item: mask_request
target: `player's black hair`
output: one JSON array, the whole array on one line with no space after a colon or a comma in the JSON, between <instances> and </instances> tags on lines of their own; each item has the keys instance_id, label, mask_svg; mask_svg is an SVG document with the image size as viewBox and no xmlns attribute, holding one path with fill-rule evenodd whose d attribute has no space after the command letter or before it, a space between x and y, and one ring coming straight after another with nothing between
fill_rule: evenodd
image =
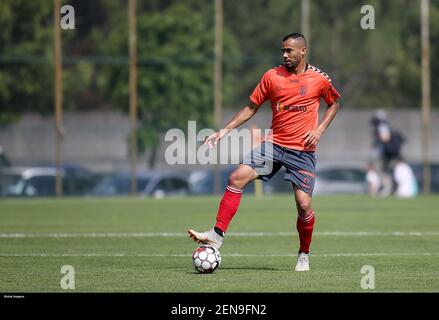
<instances>
[{"instance_id":1,"label":"player's black hair","mask_svg":"<svg viewBox=\"0 0 439 320\"><path fill-rule=\"evenodd\" d=\"M292 39L299 39L299 38L303 39L305 46L306 47L307 47L307 43L306 39L303 34L297 33L291 33L285 36L284 37L282 41L286 41L286 40L291 38Z\"/></svg>"}]
</instances>

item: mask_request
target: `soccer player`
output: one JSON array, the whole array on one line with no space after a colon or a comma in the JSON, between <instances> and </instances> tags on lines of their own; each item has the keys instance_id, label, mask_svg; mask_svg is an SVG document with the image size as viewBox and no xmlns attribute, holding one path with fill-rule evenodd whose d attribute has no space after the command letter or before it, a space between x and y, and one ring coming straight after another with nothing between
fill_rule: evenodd
<instances>
[{"instance_id":1,"label":"soccer player","mask_svg":"<svg viewBox=\"0 0 439 320\"><path fill-rule=\"evenodd\" d=\"M241 109L224 128L208 137L205 143L212 147L231 130L238 127L254 116L260 107L266 100L270 101L272 112L272 132L261 145L245 157L237 169L230 175L227 186L219 207L214 228L205 232L198 232L190 228L187 233L196 242L220 248L229 224L238 209L243 189L251 182L256 179L267 181L283 166L287 169L284 179L291 182L298 214L296 226L299 234L300 246L295 271L309 271L309 253L315 218L315 213L311 206L311 202L315 179L315 150L319 141L338 111L340 95L332 85L330 77L322 71L306 62L307 44L305 37L298 33L290 33L283 38L282 45L283 65L272 68L265 73L251 95L249 104ZM269 173L258 170L261 159L271 161L273 169ZM320 123L318 113L321 97L326 101L327 108ZM263 150L273 150L268 153Z\"/></svg>"}]
</instances>

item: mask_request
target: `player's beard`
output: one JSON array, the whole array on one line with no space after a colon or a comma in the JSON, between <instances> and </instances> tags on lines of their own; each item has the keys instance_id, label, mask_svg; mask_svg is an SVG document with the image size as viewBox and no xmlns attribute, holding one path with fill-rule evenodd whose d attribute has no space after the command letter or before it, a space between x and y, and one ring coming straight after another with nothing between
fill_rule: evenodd
<instances>
[{"instance_id":1,"label":"player's beard","mask_svg":"<svg viewBox=\"0 0 439 320\"><path fill-rule=\"evenodd\" d=\"M300 61L296 61L290 60L288 61L284 61L284 66L285 66L287 70L293 70L299 65Z\"/></svg>"}]
</instances>

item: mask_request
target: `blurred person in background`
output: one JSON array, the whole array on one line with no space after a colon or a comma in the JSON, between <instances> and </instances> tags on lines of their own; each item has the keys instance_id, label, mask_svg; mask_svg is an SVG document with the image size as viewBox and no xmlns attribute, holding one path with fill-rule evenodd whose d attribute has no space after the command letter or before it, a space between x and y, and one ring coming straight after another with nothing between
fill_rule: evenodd
<instances>
[{"instance_id":1,"label":"blurred person in background","mask_svg":"<svg viewBox=\"0 0 439 320\"><path fill-rule=\"evenodd\" d=\"M380 109L375 112L370 121L373 130L372 133L373 159L378 165L378 170L381 176L381 185L380 194L383 196L389 196L392 192L392 165L395 160L401 157L401 152L402 146L405 140L400 132L392 129L389 123L387 113L383 110Z\"/></svg>"},{"instance_id":2,"label":"blurred person in background","mask_svg":"<svg viewBox=\"0 0 439 320\"><path fill-rule=\"evenodd\" d=\"M386 143L390 141L391 129L387 117L387 113L383 110L377 110L374 114L370 120L370 123L372 127L372 158L379 161L382 168L385 172L384 157L384 147Z\"/></svg>"},{"instance_id":3,"label":"blurred person in background","mask_svg":"<svg viewBox=\"0 0 439 320\"><path fill-rule=\"evenodd\" d=\"M381 179L379 174L375 167L375 166L373 162L369 162L367 166L366 179L366 180L368 187L368 194L374 197L378 195L380 191L381 185Z\"/></svg>"},{"instance_id":4,"label":"blurred person in background","mask_svg":"<svg viewBox=\"0 0 439 320\"><path fill-rule=\"evenodd\" d=\"M6 155L2 146L0 144L0 167L6 167L11 166L11 162L10 161Z\"/></svg>"},{"instance_id":5,"label":"blurred person in background","mask_svg":"<svg viewBox=\"0 0 439 320\"><path fill-rule=\"evenodd\" d=\"M393 179L395 183L395 189L394 196L401 198L407 198L416 196L418 193L418 186L416 178L410 166L400 157L396 159L395 164L393 170Z\"/></svg>"}]
</instances>

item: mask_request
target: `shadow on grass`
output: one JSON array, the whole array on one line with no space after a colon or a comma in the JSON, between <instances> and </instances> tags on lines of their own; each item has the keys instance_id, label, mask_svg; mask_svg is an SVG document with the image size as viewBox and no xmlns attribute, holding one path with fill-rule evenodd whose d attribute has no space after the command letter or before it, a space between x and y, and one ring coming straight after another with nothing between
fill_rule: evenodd
<instances>
[{"instance_id":1,"label":"shadow on grass","mask_svg":"<svg viewBox=\"0 0 439 320\"><path fill-rule=\"evenodd\" d=\"M263 271L286 271L283 269L276 268L270 267L221 267L221 270L246 270Z\"/></svg>"},{"instance_id":2,"label":"shadow on grass","mask_svg":"<svg viewBox=\"0 0 439 320\"><path fill-rule=\"evenodd\" d=\"M248 270L255 271L277 271L282 272L289 271L289 270L273 268L265 267L224 267L219 270L220 273L223 270L228 271L241 270L245 270L250 271ZM195 271L186 272L186 274L199 275L205 275L214 274L218 273L218 270L217 270L212 273L202 273Z\"/></svg>"}]
</instances>

